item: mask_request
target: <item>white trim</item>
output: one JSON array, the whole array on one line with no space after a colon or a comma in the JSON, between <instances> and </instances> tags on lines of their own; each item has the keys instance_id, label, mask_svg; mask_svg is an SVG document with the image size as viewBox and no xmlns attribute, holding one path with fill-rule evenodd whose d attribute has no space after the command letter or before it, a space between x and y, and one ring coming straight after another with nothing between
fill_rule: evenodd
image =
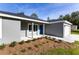
<instances>
[{"instance_id":1,"label":"white trim","mask_svg":"<svg viewBox=\"0 0 79 59\"><path fill-rule=\"evenodd\" d=\"M39 23L38 26L38 35L40 35L39 28Z\"/></svg>"},{"instance_id":2,"label":"white trim","mask_svg":"<svg viewBox=\"0 0 79 59\"><path fill-rule=\"evenodd\" d=\"M49 22L49 24L56 23L61 23L59 22L70 24L68 25L72 25L73 24L65 20L60 20L62 21L57 21Z\"/></svg>"},{"instance_id":3,"label":"white trim","mask_svg":"<svg viewBox=\"0 0 79 59\"><path fill-rule=\"evenodd\" d=\"M69 25L65 23L63 25L63 32L64 36L63 34L64 38L69 36L71 33L71 25Z\"/></svg>"},{"instance_id":4,"label":"white trim","mask_svg":"<svg viewBox=\"0 0 79 59\"><path fill-rule=\"evenodd\" d=\"M71 22L65 20L64 22L67 24L73 25L71 24L73 23L69 23Z\"/></svg>"},{"instance_id":5,"label":"white trim","mask_svg":"<svg viewBox=\"0 0 79 59\"><path fill-rule=\"evenodd\" d=\"M32 25L32 23L28 23L27 33L27 37L31 38L32 36L32 28L30 32L29 29L29 25L33 26Z\"/></svg>"},{"instance_id":6,"label":"white trim","mask_svg":"<svg viewBox=\"0 0 79 59\"><path fill-rule=\"evenodd\" d=\"M45 24L43 24L43 35L45 35Z\"/></svg>"},{"instance_id":7,"label":"white trim","mask_svg":"<svg viewBox=\"0 0 79 59\"><path fill-rule=\"evenodd\" d=\"M30 23L28 23L28 31L29 29L29 25L33 25ZM32 30L31 29L31 31L32 31Z\"/></svg>"},{"instance_id":8,"label":"white trim","mask_svg":"<svg viewBox=\"0 0 79 59\"><path fill-rule=\"evenodd\" d=\"M38 24L34 24L36 26L37 25L37 32L38 30Z\"/></svg>"},{"instance_id":9,"label":"white trim","mask_svg":"<svg viewBox=\"0 0 79 59\"><path fill-rule=\"evenodd\" d=\"M30 21L42 23L48 24L57 23L63 22L68 24L71 25L73 24L65 20L58 21L54 21L50 22L42 21L39 20L26 18L17 16L11 15L0 13L0 16L9 17L18 19Z\"/></svg>"},{"instance_id":10,"label":"white trim","mask_svg":"<svg viewBox=\"0 0 79 59\"><path fill-rule=\"evenodd\" d=\"M32 24L32 40L33 38L33 32L34 26L33 28L34 24L33 22Z\"/></svg>"},{"instance_id":11,"label":"white trim","mask_svg":"<svg viewBox=\"0 0 79 59\"><path fill-rule=\"evenodd\" d=\"M48 24L49 22L42 21L33 19L26 18L17 16L10 15L6 14L0 13L0 16L8 17L20 19L30 21L42 23L44 23Z\"/></svg>"}]
</instances>

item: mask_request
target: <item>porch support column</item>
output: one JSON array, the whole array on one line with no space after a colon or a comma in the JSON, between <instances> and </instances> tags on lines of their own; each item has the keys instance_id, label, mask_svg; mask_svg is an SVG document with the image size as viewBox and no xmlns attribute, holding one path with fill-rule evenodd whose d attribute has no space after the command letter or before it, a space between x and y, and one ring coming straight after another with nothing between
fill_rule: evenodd
<instances>
[{"instance_id":1,"label":"porch support column","mask_svg":"<svg viewBox=\"0 0 79 59\"><path fill-rule=\"evenodd\" d=\"M39 24L38 26L38 36L39 34Z\"/></svg>"},{"instance_id":2,"label":"porch support column","mask_svg":"<svg viewBox=\"0 0 79 59\"><path fill-rule=\"evenodd\" d=\"M45 24L43 24L43 35L45 35Z\"/></svg>"},{"instance_id":3,"label":"porch support column","mask_svg":"<svg viewBox=\"0 0 79 59\"><path fill-rule=\"evenodd\" d=\"M33 31L34 27L33 29L34 23L32 23L32 40L33 38Z\"/></svg>"}]
</instances>

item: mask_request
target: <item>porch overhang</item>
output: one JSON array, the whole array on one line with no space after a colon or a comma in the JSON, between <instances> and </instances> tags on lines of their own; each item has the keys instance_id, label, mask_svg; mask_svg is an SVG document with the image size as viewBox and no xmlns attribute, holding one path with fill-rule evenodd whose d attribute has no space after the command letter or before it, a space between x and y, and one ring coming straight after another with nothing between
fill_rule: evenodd
<instances>
[{"instance_id":1,"label":"porch overhang","mask_svg":"<svg viewBox=\"0 0 79 59\"><path fill-rule=\"evenodd\" d=\"M28 21L36 22L40 23L49 24L49 22L45 21L38 20L36 19L32 19L23 17L12 15L1 13L0 12L0 17L6 17L18 19Z\"/></svg>"}]
</instances>

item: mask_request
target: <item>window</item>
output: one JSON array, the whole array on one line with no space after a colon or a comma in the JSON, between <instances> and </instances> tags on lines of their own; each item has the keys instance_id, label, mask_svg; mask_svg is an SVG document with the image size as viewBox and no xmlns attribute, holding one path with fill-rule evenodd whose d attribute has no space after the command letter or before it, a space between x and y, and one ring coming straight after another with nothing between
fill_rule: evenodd
<instances>
[{"instance_id":1,"label":"window","mask_svg":"<svg viewBox=\"0 0 79 59\"><path fill-rule=\"evenodd\" d=\"M38 25L33 25L33 31L37 31L38 29ZM32 25L30 23L29 27L29 31L32 31Z\"/></svg>"},{"instance_id":2,"label":"window","mask_svg":"<svg viewBox=\"0 0 79 59\"><path fill-rule=\"evenodd\" d=\"M38 30L38 26L36 25L34 25L34 31L37 31Z\"/></svg>"},{"instance_id":3,"label":"window","mask_svg":"<svg viewBox=\"0 0 79 59\"><path fill-rule=\"evenodd\" d=\"M29 31L33 30L32 29L32 25L29 25Z\"/></svg>"}]
</instances>

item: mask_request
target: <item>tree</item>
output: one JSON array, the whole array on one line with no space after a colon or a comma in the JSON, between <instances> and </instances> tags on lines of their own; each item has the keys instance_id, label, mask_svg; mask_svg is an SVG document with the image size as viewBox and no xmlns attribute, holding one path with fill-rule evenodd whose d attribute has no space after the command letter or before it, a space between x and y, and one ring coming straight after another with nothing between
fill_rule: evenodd
<instances>
[{"instance_id":1,"label":"tree","mask_svg":"<svg viewBox=\"0 0 79 59\"><path fill-rule=\"evenodd\" d=\"M65 20L71 21L71 18L69 14L67 14L62 18Z\"/></svg>"},{"instance_id":2,"label":"tree","mask_svg":"<svg viewBox=\"0 0 79 59\"><path fill-rule=\"evenodd\" d=\"M51 18L47 17L47 21L51 20L49 19Z\"/></svg>"},{"instance_id":3,"label":"tree","mask_svg":"<svg viewBox=\"0 0 79 59\"><path fill-rule=\"evenodd\" d=\"M60 15L59 18L61 20L63 20L63 15Z\"/></svg>"},{"instance_id":4,"label":"tree","mask_svg":"<svg viewBox=\"0 0 79 59\"><path fill-rule=\"evenodd\" d=\"M73 12L69 15L70 14L66 14L65 16L60 15L58 19L62 20L66 20L71 22L73 24L78 26L79 29L79 11L75 11L77 12Z\"/></svg>"},{"instance_id":5,"label":"tree","mask_svg":"<svg viewBox=\"0 0 79 59\"><path fill-rule=\"evenodd\" d=\"M32 12L31 17L34 18L38 19L38 18L37 14L33 13Z\"/></svg>"},{"instance_id":6,"label":"tree","mask_svg":"<svg viewBox=\"0 0 79 59\"><path fill-rule=\"evenodd\" d=\"M77 12L72 12L71 15L72 18L74 18L79 15L79 11L75 11Z\"/></svg>"}]
</instances>

